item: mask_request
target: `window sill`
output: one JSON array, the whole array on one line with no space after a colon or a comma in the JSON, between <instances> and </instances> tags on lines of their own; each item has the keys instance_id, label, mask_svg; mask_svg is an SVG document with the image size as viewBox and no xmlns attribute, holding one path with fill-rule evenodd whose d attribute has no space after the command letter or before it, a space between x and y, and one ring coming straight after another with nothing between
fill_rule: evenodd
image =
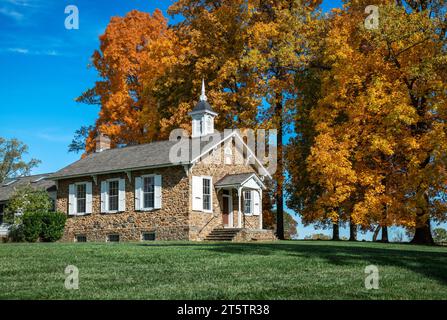
<instances>
[{"instance_id":1,"label":"window sill","mask_svg":"<svg viewBox=\"0 0 447 320\"><path fill-rule=\"evenodd\" d=\"M204 213L211 214L214 212L210 210L196 210L192 209L191 211L199 213Z\"/></svg>"},{"instance_id":2,"label":"window sill","mask_svg":"<svg viewBox=\"0 0 447 320\"><path fill-rule=\"evenodd\" d=\"M144 209L135 210L138 212L150 212L160 210L162 209L152 208L142 208Z\"/></svg>"}]
</instances>

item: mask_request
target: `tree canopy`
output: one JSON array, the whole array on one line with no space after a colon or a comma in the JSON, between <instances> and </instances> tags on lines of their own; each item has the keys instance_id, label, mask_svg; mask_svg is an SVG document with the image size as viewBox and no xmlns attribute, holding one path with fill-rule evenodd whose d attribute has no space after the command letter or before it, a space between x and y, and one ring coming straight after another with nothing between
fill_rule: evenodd
<instances>
[{"instance_id":1,"label":"tree canopy","mask_svg":"<svg viewBox=\"0 0 447 320\"><path fill-rule=\"evenodd\" d=\"M381 227L385 236L387 226L398 225L414 230L414 242L433 243L429 223L447 221L447 138L446 117L447 69L446 40L447 24L445 0L408 1L404 0L346 0L343 7L324 15L319 10L321 1L263 0L178 0L169 8L169 14L182 16L183 20L172 27L158 10L151 14L133 10L124 17L113 17L100 40L100 49L93 54L93 64L101 78L93 88L84 92L77 101L101 105L100 114L94 126L81 128L70 147L72 151L84 148L87 153L94 151L96 135L100 132L111 137L113 147L166 139L173 128L191 129L188 114L198 100L201 80L206 79L208 97L218 114L216 128L277 128L278 169L274 179L275 191L272 195L277 212L278 238L283 238L283 189L289 207L301 215L303 222L337 227L346 222L351 226L351 240L355 240L357 228L365 230ZM365 7L374 5L378 8L377 27L367 29ZM284 147L285 135L294 132L289 144Z\"/></svg>"},{"instance_id":2,"label":"tree canopy","mask_svg":"<svg viewBox=\"0 0 447 320\"><path fill-rule=\"evenodd\" d=\"M0 137L0 184L6 179L29 175L32 169L36 167L41 161L33 158L27 162L24 158L28 153L28 146L22 142L16 139L7 139Z\"/></svg>"}]
</instances>

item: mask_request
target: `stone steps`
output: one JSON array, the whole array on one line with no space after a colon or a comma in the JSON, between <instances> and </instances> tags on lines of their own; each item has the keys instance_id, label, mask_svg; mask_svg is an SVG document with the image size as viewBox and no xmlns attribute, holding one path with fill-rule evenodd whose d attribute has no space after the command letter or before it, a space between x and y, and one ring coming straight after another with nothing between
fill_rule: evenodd
<instances>
[{"instance_id":1,"label":"stone steps","mask_svg":"<svg viewBox=\"0 0 447 320\"><path fill-rule=\"evenodd\" d=\"M211 233L204 239L207 241L232 241L237 234L241 231L241 229L231 228L232 229L228 229L218 228L220 229L215 229L211 231Z\"/></svg>"}]
</instances>

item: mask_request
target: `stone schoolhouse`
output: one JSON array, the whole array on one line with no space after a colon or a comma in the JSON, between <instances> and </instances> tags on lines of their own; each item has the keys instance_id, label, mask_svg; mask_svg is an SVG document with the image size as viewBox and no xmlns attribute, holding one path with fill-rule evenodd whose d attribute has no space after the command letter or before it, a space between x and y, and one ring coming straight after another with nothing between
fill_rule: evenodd
<instances>
[{"instance_id":1,"label":"stone schoolhouse","mask_svg":"<svg viewBox=\"0 0 447 320\"><path fill-rule=\"evenodd\" d=\"M207 101L203 84L200 101L189 114L192 118L192 137L175 141L170 140L112 149L108 137L98 135L95 152L49 176L56 184L57 190L56 209L68 215L63 241L74 242L169 240L274 240L275 236L271 230L263 230L262 199L267 180L272 178L237 132L225 135L214 131L214 119L217 115ZM173 162L172 156L178 148L187 156Z\"/></svg>"}]
</instances>

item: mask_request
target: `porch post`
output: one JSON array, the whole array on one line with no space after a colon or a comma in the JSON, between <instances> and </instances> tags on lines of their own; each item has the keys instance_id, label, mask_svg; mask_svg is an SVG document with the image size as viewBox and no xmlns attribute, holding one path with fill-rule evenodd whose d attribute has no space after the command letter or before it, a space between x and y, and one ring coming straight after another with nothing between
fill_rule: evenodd
<instances>
[{"instance_id":1,"label":"porch post","mask_svg":"<svg viewBox=\"0 0 447 320\"><path fill-rule=\"evenodd\" d=\"M239 187L238 190L238 228L241 228L242 226L242 219L241 202L241 195L242 187Z\"/></svg>"},{"instance_id":2,"label":"porch post","mask_svg":"<svg viewBox=\"0 0 447 320\"><path fill-rule=\"evenodd\" d=\"M262 189L258 189L260 201L260 205L259 206L260 210L259 215L259 227L261 231L263 228L263 211L262 202L262 198L263 192L262 194Z\"/></svg>"}]
</instances>

